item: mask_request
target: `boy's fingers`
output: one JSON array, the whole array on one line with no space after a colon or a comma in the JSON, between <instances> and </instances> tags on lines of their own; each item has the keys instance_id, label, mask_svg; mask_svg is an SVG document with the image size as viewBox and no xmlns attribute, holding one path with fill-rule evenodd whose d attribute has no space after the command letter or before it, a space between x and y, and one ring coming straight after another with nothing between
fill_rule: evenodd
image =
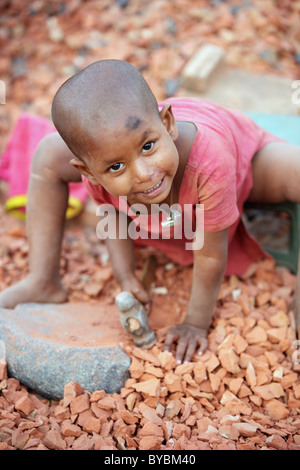
<instances>
[{"instance_id":1,"label":"boy's fingers","mask_svg":"<svg viewBox=\"0 0 300 470\"><path fill-rule=\"evenodd\" d=\"M145 303L144 307L145 307L146 314L149 316L151 312L152 308L152 300L150 299L149 301Z\"/></svg>"},{"instance_id":2,"label":"boy's fingers","mask_svg":"<svg viewBox=\"0 0 300 470\"><path fill-rule=\"evenodd\" d=\"M141 302L145 304L149 302L149 294L148 296L147 292L142 289L136 289L132 290L133 295Z\"/></svg>"},{"instance_id":3,"label":"boy's fingers","mask_svg":"<svg viewBox=\"0 0 300 470\"><path fill-rule=\"evenodd\" d=\"M171 346L177 337L178 336L174 333L169 331L167 334L164 344L164 351L170 351Z\"/></svg>"},{"instance_id":4,"label":"boy's fingers","mask_svg":"<svg viewBox=\"0 0 300 470\"><path fill-rule=\"evenodd\" d=\"M189 341L185 356L184 362L190 362L196 350L198 342L196 338L195 340L194 338Z\"/></svg>"},{"instance_id":5,"label":"boy's fingers","mask_svg":"<svg viewBox=\"0 0 300 470\"><path fill-rule=\"evenodd\" d=\"M187 349L188 343L188 342L187 338L183 337L181 337L178 343L177 349L176 352L176 362L177 364L181 364L185 353Z\"/></svg>"},{"instance_id":6,"label":"boy's fingers","mask_svg":"<svg viewBox=\"0 0 300 470\"><path fill-rule=\"evenodd\" d=\"M207 338L201 338L201 343L198 353L198 355L202 355L205 350L207 349L208 343Z\"/></svg>"}]
</instances>

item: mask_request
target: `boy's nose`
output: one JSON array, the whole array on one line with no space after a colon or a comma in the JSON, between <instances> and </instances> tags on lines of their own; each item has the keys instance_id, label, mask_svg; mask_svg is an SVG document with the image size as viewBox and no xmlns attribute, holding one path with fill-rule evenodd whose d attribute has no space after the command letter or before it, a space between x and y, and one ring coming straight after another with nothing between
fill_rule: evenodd
<instances>
[{"instance_id":1,"label":"boy's nose","mask_svg":"<svg viewBox=\"0 0 300 470\"><path fill-rule=\"evenodd\" d=\"M137 159L135 166L135 171L137 178L141 181L147 181L152 178L153 173L153 169L151 165L149 165L149 161L148 163L145 158L141 157Z\"/></svg>"}]
</instances>

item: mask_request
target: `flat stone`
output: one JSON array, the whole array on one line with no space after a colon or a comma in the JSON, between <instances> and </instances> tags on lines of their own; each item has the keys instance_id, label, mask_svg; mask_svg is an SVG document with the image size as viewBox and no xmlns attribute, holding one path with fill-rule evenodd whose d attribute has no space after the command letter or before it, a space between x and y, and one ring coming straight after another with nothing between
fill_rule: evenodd
<instances>
[{"instance_id":1,"label":"flat stone","mask_svg":"<svg viewBox=\"0 0 300 470\"><path fill-rule=\"evenodd\" d=\"M292 87L293 80L289 78L271 74L261 74L241 69L233 68L227 65L219 69L218 72L210 82L208 88L203 92L196 92L183 88L181 94L185 96L195 96L210 100L223 106L251 113L260 113L284 115L299 115L299 104L293 103L292 96L296 89Z\"/></svg>"},{"instance_id":2,"label":"flat stone","mask_svg":"<svg viewBox=\"0 0 300 470\"><path fill-rule=\"evenodd\" d=\"M0 309L0 341L4 342L9 374L31 389L50 399L62 399L64 392L64 386L71 381L77 381L84 390L91 392L102 389L109 393L118 393L129 376L130 359L119 346L120 341L128 340L128 335L122 328L116 307L108 303L100 302L94 305L85 303L47 304L21 304L13 310Z\"/></svg>"}]
</instances>

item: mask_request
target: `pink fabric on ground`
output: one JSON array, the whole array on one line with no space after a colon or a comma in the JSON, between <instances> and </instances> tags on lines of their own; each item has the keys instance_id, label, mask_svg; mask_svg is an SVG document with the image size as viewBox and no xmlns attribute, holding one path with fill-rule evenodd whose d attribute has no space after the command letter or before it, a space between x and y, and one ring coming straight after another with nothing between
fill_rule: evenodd
<instances>
[{"instance_id":1,"label":"pink fabric on ground","mask_svg":"<svg viewBox=\"0 0 300 470\"><path fill-rule=\"evenodd\" d=\"M30 173L30 169L32 158L39 143L43 137L51 133L56 132L54 125L44 118L31 115L25 113L20 116L5 151L2 155L0 162L0 179L7 181L9 185L8 199L17 196L27 194ZM70 196L77 198L82 204L86 201L88 194L84 185L81 183L69 183Z\"/></svg>"},{"instance_id":2,"label":"pink fabric on ground","mask_svg":"<svg viewBox=\"0 0 300 470\"><path fill-rule=\"evenodd\" d=\"M181 185L179 197L179 203L183 208L185 204L204 203L204 231L209 232L214 232L229 228L229 250L226 274L243 275L250 263L268 256L259 244L247 231L241 217L244 204L250 193L253 184L251 162L256 152L269 143L282 140L260 128L247 116L237 111L224 108L208 101L196 98L172 98L158 104L161 108L164 103L171 103L173 112L176 120L193 122L197 128L197 134L190 153ZM187 239L138 239L134 241L138 245L149 245L161 250L172 260L182 265L188 265L193 263L193 251L185 249ZM95 186L83 177L83 181L91 197L99 204L111 204L116 208L128 213L129 207L121 200L111 195L101 186Z\"/></svg>"}]
</instances>

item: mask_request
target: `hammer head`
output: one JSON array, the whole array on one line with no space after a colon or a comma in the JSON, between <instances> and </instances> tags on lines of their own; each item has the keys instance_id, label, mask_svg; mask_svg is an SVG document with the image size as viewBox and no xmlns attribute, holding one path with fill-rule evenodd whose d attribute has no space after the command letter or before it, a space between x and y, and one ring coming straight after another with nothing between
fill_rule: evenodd
<instances>
[{"instance_id":1,"label":"hammer head","mask_svg":"<svg viewBox=\"0 0 300 470\"><path fill-rule=\"evenodd\" d=\"M142 304L134 297L132 293L125 291L123 291L116 297L115 302L120 312L120 317L121 323L127 332L131 334L134 342L138 347L149 345L155 341L156 337L153 331L149 326L146 312Z\"/></svg>"}]
</instances>

